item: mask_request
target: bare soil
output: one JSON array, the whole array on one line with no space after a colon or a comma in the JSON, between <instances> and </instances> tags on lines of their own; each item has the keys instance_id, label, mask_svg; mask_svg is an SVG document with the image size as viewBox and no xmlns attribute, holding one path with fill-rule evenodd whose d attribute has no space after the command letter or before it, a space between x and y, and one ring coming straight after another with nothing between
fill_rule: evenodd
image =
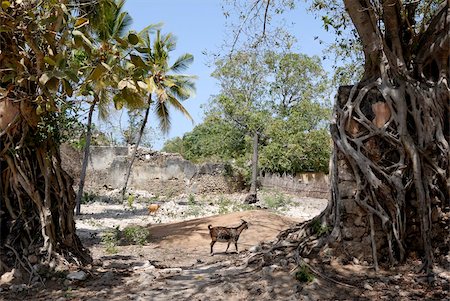
<instances>
[{"instance_id":1,"label":"bare soil","mask_svg":"<svg viewBox=\"0 0 450 301\"><path fill-rule=\"evenodd\" d=\"M2 286L0 300L213 300L450 300L450 271L437 269L437 280L434 286L429 286L425 277L420 277L412 271L420 266L420 260L412 261L402 267L383 271L375 274L369 265L356 260L344 263L335 261L323 262L319 258L306 261L315 280L308 283L298 281L295 276L296 266L292 259L273 260L272 264L259 268L247 263L261 248L262 242L274 241L279 232L320 213L326 206L326 200L308 199L297 199L291 206L277 212L269 210L253 210L236 212L220 215L206 215L214 211L212 207L206 210L207 204L199 205L205 211L193 210L196 214L200 212L206 216L195 218L191 217L193 205L187 206L185 212L178 209L184 205L170 204L163 206L153 215L149 215L144 204L136 204L132 211L123 205L99 204L83 205L83 214L77 221L78 232L84 244L90 251L94 259L93 265L84 268L87 278L83 280L69 280L65 277L69 271L44 276L41 280L20 289ZM118 226L121 230L128 225L144 225L151 234L149 242L144 245L119 245L114 255L108 252L101 238L105 231ZM238 243L239 253L235 252L234 245L225 254L226 244L217 243L214 247L215 255L210 256L210 240L207 225L235 226L239 224L242 218L249 223L249 229L243 232ZM71 266L70 271L81 271L77 266Z\"/></svg>"}]
</instances>

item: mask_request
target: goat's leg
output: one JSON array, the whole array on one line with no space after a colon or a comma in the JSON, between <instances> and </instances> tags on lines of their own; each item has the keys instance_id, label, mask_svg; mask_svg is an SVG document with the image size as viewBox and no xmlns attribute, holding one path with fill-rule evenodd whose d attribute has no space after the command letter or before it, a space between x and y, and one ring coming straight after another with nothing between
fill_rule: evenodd
<instances>
[{"instance_id":1,"label":"goat's leg","mask_svg":"<svg viewBox=\"0 0 450 301\"><path fill-rule=\"evenodd\" d=\"M236 253L239 253L238 250L237 242L235 242Z\"/></svg>"},{"instance_id":2,"label":"goat's leg","mask_svg":"<svg viewBox=\"0 0 450 301\"><path fill-rule=\"evenodd\" d=\"M230 245L230 241L229 240L225 253L226 253Z\"/></svg>"},{"instance_id":3,"label":"goat's leg","mask_svg":"<svg viewBox=\"0 0 450 301\"><path fill-rule=\"evenodd\" d=\"M213 255L213 247L216 241L212 241L210 245L210 254Z\"/></svg>"}]
</instances>

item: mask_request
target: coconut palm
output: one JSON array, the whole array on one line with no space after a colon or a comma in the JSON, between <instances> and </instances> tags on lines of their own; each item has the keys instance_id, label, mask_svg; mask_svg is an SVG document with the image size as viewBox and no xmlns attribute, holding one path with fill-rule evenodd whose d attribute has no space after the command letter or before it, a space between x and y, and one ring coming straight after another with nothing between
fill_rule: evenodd
<instances>
[{"instance_id":1,"label":"coconut palm","mask_svg":"<svg viewBox=\"0 0 450 301\"><path fill-rule=\"evenodd\" d=\"M92 71L83 89L85 93L93 95L93 99L90 103L88 114L86 137L86 141L84 149L84 154L77 195L76 200L76 214L80 215L80 208L81 198L83 194L85 178L88 162L89 152L92 133L92 119L94 110L98 105L100 118L105 119L108 114L107 110L111 97L111 91L104 87L114 86L114 82L118 77L111 77L110 73L116 74L122 71L120 66L117 65L120 52L120 47L116 44L122 42L121 38L126 34L126 30L131 23L131 18L128 13L122 11L125 1L123 0L116 1L112 0L103 0L91 8L90 20L82 18L80 18L80 26L89 22L91 25L89 29L96 42L95 48L97 49L93 55L97 55L99 60L97 65L92 67Z\"/></svg>"},{"instance_id":2,"label":"coconut palm","mask_svg":"<svg viewBox=\"0 0 450 301\"><path fill-rule=\"evenodd\" d=\"M142 46L139 50L140 54L132 54L131 59L136 67L136 74L140 74L146 85L147 89L147 100L145 113L130 163L126 174L124 186L122 190L122 196L126 195L125 194L131 171L144 130L147 125L150 109L153 107L159 122L160 129L166 134L170 128L170 118L169 107L171 106L185 115L188 119L192 121L192 117L180 102L189 98L195 93L194 76L184 75L179 73L185 70L193 61L193 56L190 54L181 55L172 65L169 65L169 53L175 49L176 43L174 38L171 34L161 35L160 29L156 31L154 42L151 43L149 30L145 30L139 34Z\"/></svg>"}]
</instances>

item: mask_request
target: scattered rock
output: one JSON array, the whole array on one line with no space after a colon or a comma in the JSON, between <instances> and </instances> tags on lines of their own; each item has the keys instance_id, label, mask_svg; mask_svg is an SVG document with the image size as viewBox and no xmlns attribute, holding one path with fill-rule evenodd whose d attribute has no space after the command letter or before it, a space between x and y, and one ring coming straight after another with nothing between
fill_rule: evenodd
<instances>
[{"instance_id":1,"label":"scattered rock","mask_svg":"<svg viewBox=\"0 0 450 301\"><path fill-rule=\"evenodd\" d=\"M373 289L373 288L370 284L366 283L365 283L363 287L364 289L372 291Z\"/></svg>"},{"instance_id":2,"label":"scattered rock","mask_svg":"<svg viewBox=\"0 0 450 301\"><path fill-rule=\"evenodd\" d=\"M250 253L256 253L260 251L261 249L260 245L257 245L250 247L249 250Z\"/></svg>"},{"instance_id":3,"label":"scattered rock","mask_svg":"<svg viewBox=\"0 0 450 301\"><path fill-rule=\"evenodd\" d=\"M165 278L172 277L178 275L179 275L182 273L182 269L180 268L166 268L168 269L163 269L155 270L155 274L157 277L158 278Z\"/></svg>"},{"instance_id":4,"label":"scattered rock","mask_svg":"<svg viewBox=\"0 0 450 301\"><path fill-rule=\"evenodd\" d=\"M114 272L110 271L109 271L105 273L104 273L101 278L100 280L101 282L106 284L111 282L113 280L114 276Z\"/></svg>"},{"instance_id":5,"label":"scattered rock","mask_svg":"<svg viewBox=\"0 0 450 301\"><path fill-rule=\"evenodd\" d=\"M14 280L19 281L20 281L22 277L22 273L17 269L13 269L9 272L7 272L2 275L0 279L0 284L8 284L13 282Z\"/></svg>"},{"instance_id":6,"label":"scattered rock","mask_svg":"<svg viewBox=\"0 0 450 301\"><path fill-rule=\"evenodd\" d=\"M83 271L76 271L78 272L73 272L68 274L66 277L67 279L71 280L75 280L82 281L86 279L87 278L87 274Z\"/></svg>"},{"instance_id":7,"label":"scattered rock","mask_svg":"<svg viewBox=\"0 0 450 301\"><path fill-rule=\"evenodd\" d=\"M30 263L31 264L36 264L38 261L38 257L35 255L33 254L28 256L28 260Z\"/></svg>"},{"instance_id":8,"label":"scattered rock","mask_svg":"<svg viewBox=\"0 0 450 301\"><path fill-rule=\"evenodd\" d=\"M245 199L244 202L244 203L249 204L253 204L258 202L257 195L255 194L248 194Z\"/></svg>"},{"instance_id":9,"label":"scattered rock","mask_svg":"<svg viewBox=\"0 0 450 301\"><path fill-rule=\"evenodd\" d=\"M11 285L9 289L10 289L10 291L15 293L24 291L27 287L27 285L25 284L15 284Z\"/></svg>"},{"instance_id":10,"label":"scattered rock","mask_svg":"<svg viewBox=\"0 0 450 301\"><path fill-rule=\"evenodd\" d=\"M353 260L352 260L355 265L359 265L360 263L358 259L354 257Z\"/></svg>"}]
</instances>

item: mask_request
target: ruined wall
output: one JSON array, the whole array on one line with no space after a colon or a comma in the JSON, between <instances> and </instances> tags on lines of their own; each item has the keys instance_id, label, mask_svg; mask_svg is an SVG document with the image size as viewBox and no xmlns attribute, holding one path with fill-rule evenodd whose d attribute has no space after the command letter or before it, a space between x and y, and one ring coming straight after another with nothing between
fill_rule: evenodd
<instances>
[{"instance_id":1,"label":"ruined wall","mask_svg":"<svg viewBox=\"0 0 450 301\"><path fill-rule=\"evenodd\" d=\"M329 180L327 175L322 173L314 173L305 173L294 175L296 176L285 174L281 175L277 174L264 174L260 176L260 182L262 187L275 188L287 192L296 194L302 197L328 198L330 193L329 186Z\"/></svg>"},{"instance_id":2,"label":"ruined wall","mask_svg":"<svg viewBox=\"0 0 450 301\"><path fill-rule=\"evenodd\" d=\"M130 189L147 191L155 195L173 196L183 194L226 193L239 192L243 190L244 186L241 179L231 177L226 175L225 165L212 163L202 164L194 164L184 159L180 155L176 154L158 152L139 147L128 186ZM108 190L119 189L123 187L126 172L133 149L132 147L91 146L90 156L85 185L86 189L96 191L103 188ZM307 173L295 176L267 174L261 175L260 180L262 187L273 188L307 197L328 198L329 190L328 179L327 175L316 173ZM78 184L82 159L81 153L68 146L62 146L62 155L64 167L75 179L75 184Z\"/></svg>"},{"instance_id":3,"label":"ruined wall","mask_svg":"<svg viewBox=\"0 0 450 301\"><path fill-rule=\"evenodd\" d=\"M148 191L156 195L174 195L196 193L230 193L235 191L236 186L224 173L224 167L220 164L207 164L197 165L183 159L180 155L167 153L158 152L143 148L138 148L137 157L134 163L128 186L131 189ZM92 147L89 163L86 181L86 188L104 187L110 189L119 189L123 187L125 177L127 169L133 149L126 147Z\"/></svg>"}]
</instances>

